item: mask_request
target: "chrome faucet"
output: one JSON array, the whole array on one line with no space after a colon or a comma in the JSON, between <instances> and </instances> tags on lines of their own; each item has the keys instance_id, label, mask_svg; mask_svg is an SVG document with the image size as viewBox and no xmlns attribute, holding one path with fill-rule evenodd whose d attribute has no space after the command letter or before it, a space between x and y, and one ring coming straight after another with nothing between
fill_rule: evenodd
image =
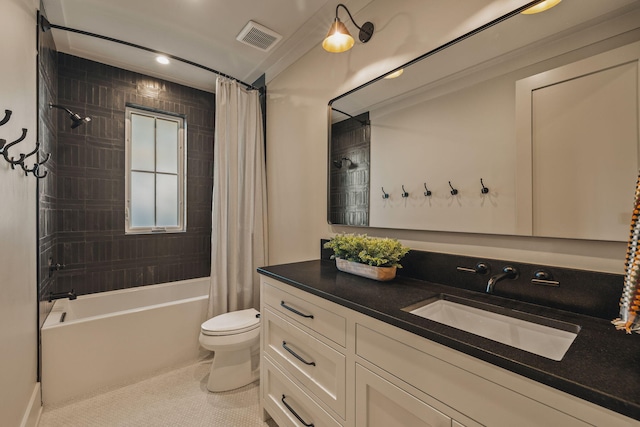
<instances>
[{"instance_id":1,"label":"chrome faucet","mask_svg":"<svg viewBox=\"0 0 640 427\"><path fill-rule=\"evenodd\" d=\"M492 293L495 286L498 282L504 279L514 279L518 278L519 274L518 270L514 267L510 266L505 266L502 271L502 273L497 274L491 277L488 282L486 289L486 293Z\"/></svg>"}]
</instances>

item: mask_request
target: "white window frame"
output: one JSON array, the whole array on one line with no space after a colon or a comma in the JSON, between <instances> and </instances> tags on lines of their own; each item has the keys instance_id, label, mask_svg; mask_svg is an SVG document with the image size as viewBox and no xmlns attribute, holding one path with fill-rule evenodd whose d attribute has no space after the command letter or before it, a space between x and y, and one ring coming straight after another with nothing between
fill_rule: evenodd
<instances>
[{"instance_id":1,"label":"white window frame","mask_svg":"<svg viewBox=\"0 0 640 427\"><path fill-rule=\"evenodd\" d=\"M146 234L169 233L177 233L186 231L186 206L187 194L186 187L187 179L186 175L187 171L186 163L187 139L187 123L185 115L171 113L155 109L131 104L127 104L125 110L125 162L126 166L125 177L125 234ZM154 118L177 122L179 128L178 151L178 226L163 226L159 227L155 226L132 227L130 223L131 219L131 175L132 171L131 164L131 118L132 114L136 114Z\"/></svg>"}]
</instances>

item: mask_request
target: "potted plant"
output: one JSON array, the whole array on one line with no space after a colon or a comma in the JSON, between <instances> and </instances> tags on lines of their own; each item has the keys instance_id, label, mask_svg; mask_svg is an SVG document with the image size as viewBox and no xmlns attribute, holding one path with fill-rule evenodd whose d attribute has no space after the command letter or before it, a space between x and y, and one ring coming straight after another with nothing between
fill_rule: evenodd
<instances>
[{"instance_id":1,"label":"potted plant","mask_svg":"<svg viewBox=\"0 0 640 427\"><path fill-rule=\"evenodd\" d=\"M332 259L336 259L336 265L338 270L381 281L387 281L395 278L397 268L402 268L399 262L408 252L409 248L403 245L397 239L368 237L367 235L343 234L338 234L323 246L334 251Z\"/></svg>"}]
</instances>

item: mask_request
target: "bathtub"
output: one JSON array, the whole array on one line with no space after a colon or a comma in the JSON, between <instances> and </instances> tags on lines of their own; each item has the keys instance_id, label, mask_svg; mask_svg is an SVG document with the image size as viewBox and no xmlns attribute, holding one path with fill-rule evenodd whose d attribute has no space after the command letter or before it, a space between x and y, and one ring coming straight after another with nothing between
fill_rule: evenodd
<instances>
[{"instance_id":1,"label":"bathtub","mask_svg":"<svg viewBox=\"0 0 640 427\"><path fill-rule=\"evenodd\" d=\"M42 328L42 385L43 401L45 405L54 405L109 389L139 381L171 368L176 368L196 361L208 353L199 347L200 324L206 320L208 301L209 278L195 279L81 296L74 300L62 299L56 301Z\"/></svg>"}]
</instances>

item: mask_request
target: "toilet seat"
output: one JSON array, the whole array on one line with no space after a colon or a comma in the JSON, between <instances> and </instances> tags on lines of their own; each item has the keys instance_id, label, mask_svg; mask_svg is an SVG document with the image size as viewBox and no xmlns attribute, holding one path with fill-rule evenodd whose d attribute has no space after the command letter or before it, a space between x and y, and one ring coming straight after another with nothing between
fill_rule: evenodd
<instances>
[{"instance_id":1,"label":"toilet seat","mask_svg":"<svg viewBox=\"0 0 640 427\"><path fill-rule=\"evenodd\" d=\"M259 327L260 323L259 312L253 308L241 310L222 314L214 317L201 324L201 331L203 335L212 336L226 336L239 334L253 330Z\"/></svg>"}]
</instances>

